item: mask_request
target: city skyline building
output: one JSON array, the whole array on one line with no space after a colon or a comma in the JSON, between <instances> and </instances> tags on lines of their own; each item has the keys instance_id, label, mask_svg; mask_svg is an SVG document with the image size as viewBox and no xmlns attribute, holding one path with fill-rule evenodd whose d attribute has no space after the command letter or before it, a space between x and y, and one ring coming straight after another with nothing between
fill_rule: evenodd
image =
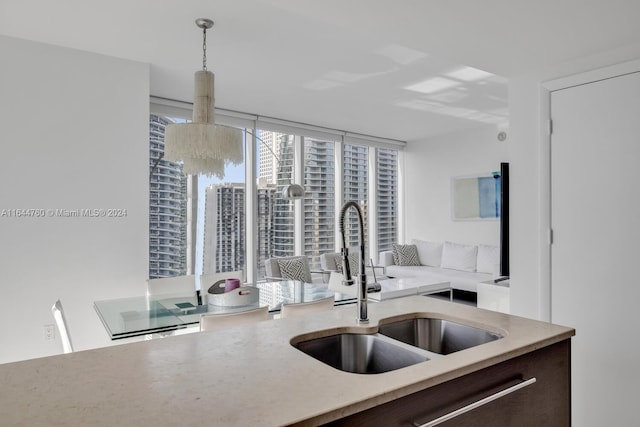
<instances>
[{"instance_id":1,"label":"city skyline building","mask_svg":"<svg viewBox=\"0 0 640 427\"><path fill-rule=\"evenodd\" d=\"M245 259L245 225L244 221L245 189L244 183L225 183L209 186L206 190L204 235L203 240L203 274L243 270ZM274 249L274 210L276 189L274 184L258 188L258 270L259 277L264 277L264 261L273 255Z\"/></svg>"},{"instance_id":2,"label":"city skyline building","mask_svg":"<svg viewBox=\"0 0 640 427\"><path fill-rule=\"evenodd\" d=\"M356 145L349 144L344 144L343 149L343 198L344 202L352 200L358 203L362 211L365 226L365 240L368 233L368 166L369 147ZM358 247L359 243L359 223L356 215L351 211L345 219L345 238L347 247L352 248ZM369 248L366 244L364 248ZM367 253L364 257L368 257Z\"/></svg>"},{"instance_id":3,"label":"city skyline building","mask_svg":"<svg viewBox=\"0 0 640 427\"><path fill-rule=\"evenodd\" d=\"M376 234L378 241L378 251L390 250L393 244L397 242L397 230L398 188L398 180L397 171L398 155L396 150L378 148L376 151L376 162L378 170L376 181L377 201L378 199L377 214L378 220L376 226Z\"/></svg>"},{"instance_id":4,"label":"city skyline building","mask_svg":"<svg viewBox=\"0 0 640 427\"><path fill-rule=\"evenodd\" d=\"M303 229L304 237L303 242L304 254L309 257L311 269L320 269L320 254L335 252L335 228L336 224L335 209L335 142L304 137L304 184L306 195L303 205Z\"/></svg>"},{"instance_id":5,"label":"city skyline building","mask_svg":"<svg viewBox=\"0 0 640 427\"><path fill-rule=\"evenodd\" d=\"M205 213L203 246L203 274L211 274L219 272L238 271L243 270L245 265L245 183L226 183L207 186L205 193Z\"/></svg>"},{"instance_id":6,"label":"city skyline building","mask_svg":"<svg viewBox=\"0 0 640 427\"><path fill-rule=\"evenodd\" d=\"M262 130L258 130L257 132L259 152L258 167L258 173L259 185L263 185L276 184L278 177L278 170L282 141L287 135L282 133Z\"/></svg>"},{"instance_id":7,"label":"city skyline building","mask_svg":"<svg viewBox=\"0 0 640 427\"><path fill-rule=\"evenodd\" d=\"M149 184L149 278L156 278L186 275L187 243L187 177L183 174L181 164L164 160L160 160L164 153L164 140L165 126L173 121L158 115L150 115L149 147L150 151L149 162L150 171Z\"/></svg>"}]
</instances>

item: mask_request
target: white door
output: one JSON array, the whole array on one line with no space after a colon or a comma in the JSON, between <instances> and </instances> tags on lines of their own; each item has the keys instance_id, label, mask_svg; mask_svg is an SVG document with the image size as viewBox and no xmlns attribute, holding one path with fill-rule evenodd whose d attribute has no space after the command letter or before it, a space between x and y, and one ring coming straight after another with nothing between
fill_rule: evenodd
<instances>
[{"instance_id":1,"label":"white door","mask_svg":"<svg viewBox=\"0 0 640 427\"><path fill-rule=\"evenodd\" d=\"M551 145L551 222L553 231L551 289L552 322L577 328L572 345L572 393L574 426L638 426L638 391L640 387L640 73L634 73L552 92L551 97L551 115L553 122Z\"/></svg>"}]
</instances>

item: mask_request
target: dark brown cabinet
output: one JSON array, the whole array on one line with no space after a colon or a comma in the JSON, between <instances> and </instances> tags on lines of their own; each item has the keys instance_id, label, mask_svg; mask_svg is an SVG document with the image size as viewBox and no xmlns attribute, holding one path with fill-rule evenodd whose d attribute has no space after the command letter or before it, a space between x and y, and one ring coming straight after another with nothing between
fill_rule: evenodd
<instances>
[{"instance_id":1,"label":"dark brown cabinet","mask_svg":"<svg viewBox=\"0 0 640 427\"><path fill-rule=\"evenodd\" d=\"M507 427L567 427L571 425L570 406L570 340L565 340L461 377L399 399L327 424L331 426L420 426L501 392L525 381L535 378L531 383L477 407L436 425L443 427L488 427L492 426Z\"/></svg>"}]
</instances>

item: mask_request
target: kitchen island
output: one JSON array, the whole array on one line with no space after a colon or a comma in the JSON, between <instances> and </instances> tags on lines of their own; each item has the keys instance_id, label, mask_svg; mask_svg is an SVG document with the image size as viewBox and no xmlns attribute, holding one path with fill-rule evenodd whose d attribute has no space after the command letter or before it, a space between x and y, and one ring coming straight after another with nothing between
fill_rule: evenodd
<instances>
[{"instance_id":1,"label":"kitchen island","mask_svg":"<svg viewBox=\"0 0 640 427\"><path fill-rule=\"evenodd\" d=\"M562 360L550 359L548 363L555 371L546 376L558 384L545 384L540 380L530 388L544 394L547 386L556 386L554 397L564 409L557 417L568 418L569 386L569 339L576 332L570 328L420 296L412 296L369 305L369 324L356 323L356 306L342 306L330 311L301 317L272 320L208 332L189 334L0 365L0 417L3 425L18 426L199 426L204 425L237 426L321 425L370 412L455 382L482 376L483 371L499 367L540 351L558 348ZM438 358L380 374L352 374L335 369L305 354L290 344L299 335L327 335L321 331L372 333L377 331L379 321L417 314L423 316L452 320L500 334L503 338ZM567 425L564 419L552 425Z\"/></svg>"}]
</instances>

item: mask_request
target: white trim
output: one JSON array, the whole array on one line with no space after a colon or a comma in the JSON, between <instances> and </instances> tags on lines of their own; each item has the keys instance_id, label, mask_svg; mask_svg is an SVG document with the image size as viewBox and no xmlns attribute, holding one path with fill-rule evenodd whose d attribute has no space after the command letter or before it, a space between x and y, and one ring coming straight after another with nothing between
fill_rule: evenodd
<instances>
[{"instance_id":1,"label":"white trim","mask_svg":"<svg viewBox=\"0 0 640 427\"><path fill-rule=\"evenodd\" d=\"M404 160L405 156L403 150L397 150L397 215L398 219L397 226L397 237L398 243L405 243L407 240L405 236L405 230L406 222L405 213L406 213L404 185L405 185L405 175Z\"/></svg>"},{"instance_id":2,"label":"white trim","mask_svg":"<svg viewBox=\"0 0 640 427\"><path fill-rule=\"evenodd\" d=\"M335 186L334 207L334 216L335 220L334 233L334 248L336 252L341 252L342 243L339 222L343 202L344 192L344 182L343 178L344 158L344 144L341 137L341 140L334 143L334 182Z\"/></svg>"},{"instance_id":3,"label":"white trim","mask_svg":"<svg viewBox=\"0 0 640 427\"><path fill-rule=\"evenodd\" d=\"M551 115L550 109L551 105L550 92L541 86L539 96L540 107L539 134L539 159L539 187L538 192L541 196L538 201L538 207L539 257L538 277L540 282L538 308L538 319L551 322L551 243L548 238L551 222L551 137L549 124Z\"/></svg>"},{"instance_id":4,"label":"white trim","mask_svg":"<svg viewBox=\"0 0 640 427\"><path fill-rule=\"evenodd\" d=\"M369 257L377 260L379 250L378 249L378 235L377 231L378 223L378 205L377 182L377 156L376 149L371 146L368 150L368 172L367 170L368 186L367 190L368 194L367 216L368 222L368 234L367 239L369 248Z\"/></svg>"},{"instance_id":5,"label":"white trim","mask_svg":"<svg viewBox=\"0 0 640 427\"><path fill-rule=\"evenodd\" d=\"M293 200L294 206L294 254L298 256L305 255L304 238L304 204L305 198ZM294 139L294 149L293 182L304 186L304 137L295 134Z\"/></svg>"},{"instance_id":6,"label":"white trim","mask_svg":"<svg viewBox=\"0 0 640 427\"><path fill-rule=\"evenodd\" d=\"M258 264L257 256L258 246L258 238L259 230L257 230L258 218L258 208L257 185L246 185L257 182L257 161L256 157L258 140L257 140L254 128L251 133L244 132L245 138L245 242L245 276L247 283L256 283L258 278L257 272ZM246 229L251 226L251 231Z\"/></svg>"},{"instance_id":7,"label":"white trim","mask_svg":"<svg viewBox=\"0 0 640 427\"><path fill-rule=\"evenodd\" d=\"M342 139L344 132L300 123L260 116L258 117L256 125L261 129L290 134L295 134L322 139L332 140L333 141Z\"/></svg>"},{"instance_id":8,"label":"white trim","mask_svg":"<svg viewBox=\"0 0 640 427\"><path fill-rule=\"evenodd\" d=\"M585 84L633 73L640 71L640 60L634 60L581 73L543 82L542 87L548 91L554 91Z\"/></svg>"},{"instance_id":9,"label":"white trim","mask_svg":"<svg viewBox=\"0 0 640 427\"><path fill-rule=\"evenodd\" d=\"M353 145L363 145L375 147L385 148L389 148L397 150L402 150L406 147L406 142L397 140L383 138L372 136L364 135L348 132L345 133L344 142Z\"/></svg>"}]
</instances>

